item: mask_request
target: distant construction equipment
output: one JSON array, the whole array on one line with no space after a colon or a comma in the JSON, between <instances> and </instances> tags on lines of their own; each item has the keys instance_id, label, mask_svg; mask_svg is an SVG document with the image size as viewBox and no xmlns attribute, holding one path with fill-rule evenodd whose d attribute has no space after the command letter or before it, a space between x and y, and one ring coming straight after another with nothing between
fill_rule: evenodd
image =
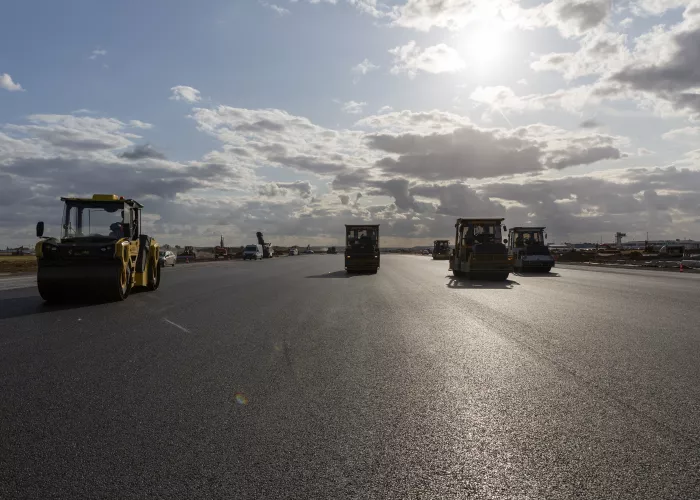
<instances>
[{"instance_id":1,"label":"distant construction equipment","mask_svg":"<svg viewBox=\"0 0 700 500\"><path fill-rule=\"evenodd\" d=\"M258 242L258 244L262 246L263 250L263 258L272 258L274 254L274 250L272 248L271 243L264 241L263 234L262 232L257 232L256 235Z\"/></svg>"},{"instance_id":2,"label":"distant construction equipment","mask_svg":"<svg viewBox=\"0 0 700 500\"><path fill-rule=\"evenodd\" d=\"M626 233L618 232L615 235L615 243L617 248L620 249L622 248L622 239L626 237Z\"/></svg>"}]
</instances>

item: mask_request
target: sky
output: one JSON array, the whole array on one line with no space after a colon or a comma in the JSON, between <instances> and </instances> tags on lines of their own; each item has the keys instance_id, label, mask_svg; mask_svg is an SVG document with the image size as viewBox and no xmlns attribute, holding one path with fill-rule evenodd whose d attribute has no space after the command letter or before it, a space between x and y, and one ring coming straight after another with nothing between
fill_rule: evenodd
<instances>
[{"instance_id":1,"label":"sky","mask_svg":"<svg viewBox=\"0 0 700 500\"><path fill-rule=\"evenodd\" d=\"M0 17L0 246L32 245L36 221L46 221L46 235L59 235L62 196L116 193L144 204L144 230L164 244L216 245L223 234L230 245L250 244L259 230L275 245L343 244L345 223L378 222L383 245L425 245L439 238L453 238L456 217L505 217L505 224L547 226L550 242L612 240L618 230L633 239L700 238L700 0L198 0L123 0L114 3L89 0L8 0Z\"/></svg>"}]
</instances>

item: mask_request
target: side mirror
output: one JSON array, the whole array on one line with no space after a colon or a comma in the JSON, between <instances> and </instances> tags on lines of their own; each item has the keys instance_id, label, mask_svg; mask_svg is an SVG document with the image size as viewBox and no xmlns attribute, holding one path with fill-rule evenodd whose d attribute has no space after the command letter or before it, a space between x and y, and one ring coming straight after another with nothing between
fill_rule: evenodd
<instances>
[{"instance_id":1,"label":"side mirror","mask_svg":"<svg viewBox=\"0 0 700 500\"><path fill-rule=\"evenodd\" d=\"M42 238L44 233L44 223L43 221L39 221L36 226L36 234L37 238Z\"/></svg>"},{"instance_id":2,"label":"side mirror","mask_svg":"<svg viewBox=\"0 0 700 500\"><path fill-rule=\"evenodd\" d=\"M546 232L544 236L545 238L546 240L547 238L547 234Z\"/></svg>"},{"instance_id":3,"label":"side mirror","mask_svg":"<svg viewBox=\"0 0 700 500\"><path fill-rule=\"evenodd\" d=\"M504 239L503 242L505 244L509 243L508 242L508 239Z\"/></svg>"},{"instance_id":4,"label":"side mirror","mask_svg":"<svg viewBox=\"0 0 700 500\"><path fill-rule=\"evenodd\" d=\"M504 225L503 226L503 231L508 231L507 227Z\"/></svg>"}]
</instances>

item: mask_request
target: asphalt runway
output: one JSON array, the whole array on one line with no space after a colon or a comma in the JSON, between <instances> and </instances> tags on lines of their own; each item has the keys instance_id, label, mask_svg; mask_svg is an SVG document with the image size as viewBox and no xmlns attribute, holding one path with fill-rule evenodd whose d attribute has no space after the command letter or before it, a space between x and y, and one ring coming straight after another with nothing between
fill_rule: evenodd
<instances>
[{"instance_id":1,"label":"asphalt runway","mask_svg":"<svg viewBox=\"0 0 700 500\"><path fill-rule=\"evenodd\" d=\"M283 498L314 499L349 498L688 499L700 497L700 275L561 267L546 275L512 275L506 283L456 281L447 273L447 263L416 256L384 255L378 275L345 275L342 256L312 255L253 262L211 262L165 268L159 291L135 293L122 303L46 307L33 287L0 290L0 498Z\"/></svg>"}]
</instances>

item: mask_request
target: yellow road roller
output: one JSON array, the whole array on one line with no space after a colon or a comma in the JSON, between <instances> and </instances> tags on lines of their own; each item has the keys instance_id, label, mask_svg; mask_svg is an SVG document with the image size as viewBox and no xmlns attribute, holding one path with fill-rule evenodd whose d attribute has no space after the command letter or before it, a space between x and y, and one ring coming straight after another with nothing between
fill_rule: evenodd
<instances>
[{"instance_id":1,"label":"yellow road roller","mask_svg":"<svg viewBox=\"0 0 700 500\"><path fill-rule=\"evenodd\" d=\"M64 207L60 238L44 237L44 222L37 223L36 234L41 240L35 245L38 268L37 282L40 295L46 302L58 302L77 297L86 297L117 301L125 300L135 287L142 287L152 291L160 287L161 269L158 264L159 246L155 239L141 233L143 205L134 200L111 194L96 194L89 198L63 197Z\"/></svg>"}]
</instances>

